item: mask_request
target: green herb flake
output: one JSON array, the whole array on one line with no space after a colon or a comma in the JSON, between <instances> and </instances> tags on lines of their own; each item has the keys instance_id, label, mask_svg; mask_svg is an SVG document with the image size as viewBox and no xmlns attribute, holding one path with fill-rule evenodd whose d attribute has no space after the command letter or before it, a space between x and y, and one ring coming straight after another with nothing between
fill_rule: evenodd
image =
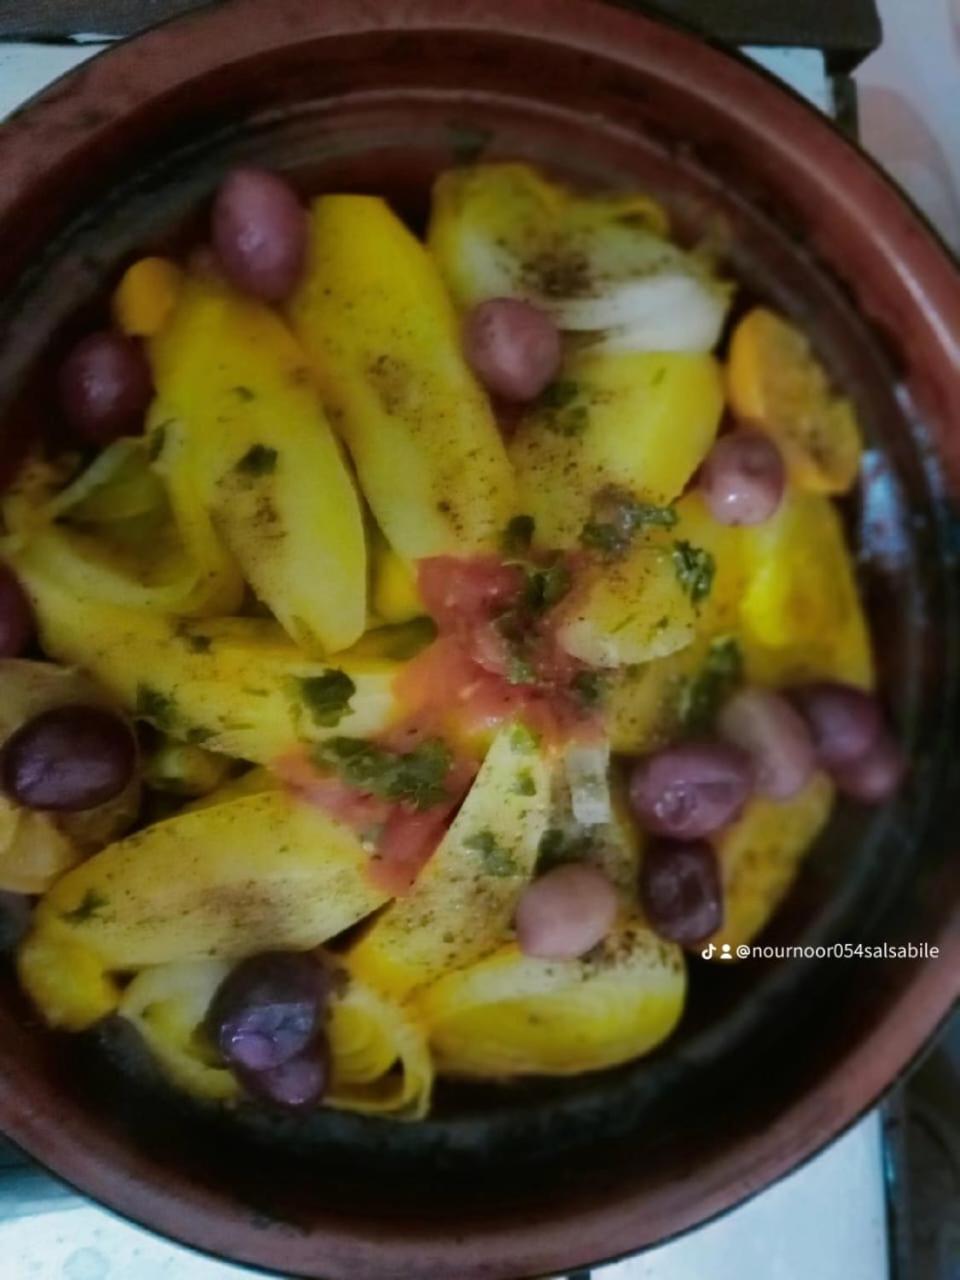
<instances>
[{"instance_id":1,"label":"green herb flake","mask_svg":"<svg viewBox=\"0 0 960 1280\"><path fill-rule=\"evenodd\" d=\"M319 676L299 679L300 696L307 707L314 722L320 727L335 727L351 709L350 702L356 691L356 684L346 673L338 669L332 669Z\"/></svg>"},{"instance_id":2,"label":"green herb flake","mask_svg":"<svg viewBox=\"0 0 960 1280\"><path fill-rule=\"evenodd\" d=\"M108 899L93 889L88 889L80 903L77 907L69 911L60 913L61 919L70 924L77 925L84 924L96 919L108 904Z\"/></svg>"},{"instance_id":3,"label":"green herb flake","mask_svg":"<svg viewBox=\"0 0 960 1280\"><path fill-rule=\"evenodd\" d=\"M675 570L679 583L694 605L698 605L707 598L711 590L716 568L714 556L704 548L697 547L684 540L674 542L673 559Z\"/></svg>"},{"instance_id":4,"label":"green herb flake","mask_svg":"<svg viewBox=\"0 0 960 1280\"><path fill-rule=\"evenodd\" d=\"M514 794L527 797L535 795L536 791L536 784L533 775L529 769L522 769L516 776L512 789Z\"/></svg>"},{"instance_id":5,"label":"green herb flake","mask_svg":"<svg viewBox=\"0 0 960 1280\"><path fill-rule=\"evenodd\" d=\"M215 736L216 731L210 728L200 725L194 725L187 730L185 736L185 741L192 745L201 745L206 742L211 738Z\"/></svg>"},{"instance_id":6,"label":"green herb flake","mask_svg":"<svg viewBox=\"0 0 960 1280\"><path fill-rule=\"evenodd\" d=\"M253 477L259 477L271 474L275 471L278 457L278 451L271 447L260 444L254 444L235 465L235 471L242 475Z\"/></svg>"},{"instance_id":7,"label":"green herb flake","mask_svg":"<svg viewBox=\"0 0 960 1280\"><path fill-rule=\"evenodd\" d=\"M595 550L608 555L618 554L626 550L630 541L629 535L625 534L612 523L591 521L585 522L580 535L580 545L587 550Z\"/></svg>"},{"instance_id":8,"label":"green herb flake","mask_svg":"<svg viewBox=\"0 0 960 1280\"><path fill-rule=\"evenodd\" d=\"M571 682L571 690L585 707L596 707L602 704L609 689L610 677L608 673L595 670L583 670L576 675Z\"/></svg>"},{"instance_id":9,"label":"green herb flake","mask_svg":"<svg viewBox=\"0 0 960 1280\"><path fill-rule=\"evenodd\" d=\"M464 847L480 855L483 869L487 874L497 877L508 877L519 873L519 868L513 856L498 843L493 833L489 828L485 828L464 839Z\"/></svg>"},{"instance_id":10,"label":"green herb flake","mask_svg":"<svg viewBox=\"0 0 960 1280\"><path fill-rule=\"evenodd\" d=\"M646 528L672 528L677 524L678 515L674 507L638 501L627 493L605 491L597 496L594 518L586 522L581 532L580 543L586 549L600 551L605 554L621 554L627 549L636 533Z\"/></svg>"},{"instance_id":11,"label":"green herb flake","mask_svg":"<svg viewBox=\"0 0 960 1280\"><path fill-rule=\"evenodd\" d=\"M409 753L394 753L361 738L336 737L316 746L312 757L319 766L334 770L349 784L364 792L389 800L406 803L419 810L429 809L447 799L446 779L453 762L451 750L439 739L426 740Z\"/></svg>"},{"instance_id":12,"label":"green herb flake","mask_svg":"<svg viewBox=\"0 0 960 1280\"><path fill-rule=\"evenodd\" d=\"M234 394L242 403L249 403L255 399L255 393L249 388L245 386L236 386L232 388Z\"/></svg>"},{"instance_id":13,"label":"green herb flake","mask_svg":"<svg viewBox=\"0 0 960 1280\"><path fill-rule=\"evenodd\" d=\"M537 735L526 726L520 723L513 725L510 735L510 744L513 750L525 754L530 754L537 750L539 743Z\"/></svg>"},{"instance_id":14,"label":"green herb flake","mask_svg":"<svg viewBox=\"0 0 960 1280\"><path fill-rule=\"evenodd\" d=\"M546 568L529 567L523 594L523 604L527 609L536 614L544 613L562 600L570 590L572 583L572 574L567 564L562 560L558 560Z\"/></svg>"},{"instance_id":15,"label":"green herb flake","mask_svg":"<svg viewBox=\"0 0 960 1280\"><path fill-rule=\"evenodd\" d=\"M175 700L172 696L148 684L139 683L136 690L134 712L135 716L149 721L158 729L169 731L173 728L178 718L178 712Z\"/></svg>"},{"instance_id":16,"label":"green herb flake","mask_svg":"<svg viewBox=\"0 0 960 1280\"><path fill-rule=\"evenodd\" d=\"M743 679L743 656L737 640L732 637L720 637L712 641L700 671L682 686L678 707L679 720L685 732L695 734L704 732L710 729L722 704Z\"/></svg>"},{"instance_id":17,"label":"green herb flake","mask_svg":"<svg viewBox=\"0 0 960 1280\"><path fill-rule=\"evenodd\" d=\"M512 652L509 656L505 675L508 682L513 685L525 685L535 683L536 679L536 672L529 660L519 652Z\"/></svg>"},{"instance_id":18,"label":"green herb flake","mask_svg":"<svg viewBox=\"0 0 960 1280\"><path fill-rule=\"evenodd\" d=\"M550 410L563 409L570 405L577 397L580 391L579 385L573 380L557 380L546 387L539 398L540 407Z\"/></svg>"},{"instance_id":19,"label":"green herb flake","mask_svg":"<svg viewBox=\"0 0 960 1280\"><path fill-rule=\"evenodd\" d=\"M593 837L587 833L571 834L560 828L548 828L539 841L536 869L538 874L542 874L558 866L573 862L582 861L590 855L593 850Z\"/></svg>"},{"instance_id":20,"label":"green herb flake","mask_svg":"<svg viewBox=\"0 0 960 1280\"><path fill-rule=\"evenodd\" d=\"M564 411L548 413L543 423L549 431L566 438L573 438L583 435L589 425L589 412L586 406L578 405Z\"/></svg>"},{"instance_id":21,"label":"green herb flake","mask_svg":"<svg viewBox=\"0 0 960 1280\"><path fill-rule=\"evenodd\" d=\"M528 551L531 545L535 529L535 522L533 516L521 514L512 518L507 525L501 537L501 546L504 554L508 556L516 556Z\"/></svg>"}]
</instances>

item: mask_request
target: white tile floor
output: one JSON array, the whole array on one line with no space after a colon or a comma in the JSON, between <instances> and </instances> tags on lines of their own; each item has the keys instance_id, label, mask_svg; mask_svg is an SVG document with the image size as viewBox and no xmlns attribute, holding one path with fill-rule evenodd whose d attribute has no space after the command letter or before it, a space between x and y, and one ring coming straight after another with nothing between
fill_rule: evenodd
<instances>
[{"instance_id":1,"label":"white tile floor","mask_svg":"<svg viewBox=\"0 0 960 1280\"><path fill-rule=\"evenodd\" d=\"M601 1271L603 1280L880 1280L888 1274L879 1118L873 1113L821 1156L733 1213L670 1244ZM249 1271L202 1258L139 1229L75 1196L48 1196L38 1179L0 1178L0 1276L5 1280L220 1280L251 1275ZM94 53L98 46L55 46L0 44L0 119L46 83ZM821 55L814 51L752 51L766 66L794 84L822 109L830 110L829 86L824 76Z\"/></svg>"}]
</instances>

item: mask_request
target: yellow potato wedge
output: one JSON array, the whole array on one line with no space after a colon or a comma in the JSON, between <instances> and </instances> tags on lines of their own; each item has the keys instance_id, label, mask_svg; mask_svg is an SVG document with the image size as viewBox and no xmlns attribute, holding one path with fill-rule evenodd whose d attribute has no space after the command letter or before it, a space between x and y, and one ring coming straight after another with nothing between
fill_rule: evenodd
<instances>
[{"instance_id":1,"label":"yellow potato wedge","mask_svg":"<svg viewBox=\"0 0 960 1280\"><path fill-rule=\"evenodd\" d=\"M20 979L48 1021L76 1026L97 1001L83 995L73 1006L68 973L60 990L54 973L58 955L80 951L91 958L86 968L106 974L173 962L209 959L235 960L268 949L311 950L378 908L387 898L367 877L368 855L352 831L280 790L251 795L185 813L153 825L105 849L58 880L36 908L33 931L24 944ZM36 969L37 956L47 957L43 969Z\"/></svg>"},{"instance_id":2,"label":"yellow potato wedge","mask_svg":"<svg viewBox=\"0 0 960 1280\"><path fill-rule=\"evenodd\" d=\"M303 646L331 653L348 647L363 633L366 613L366 550L360 503L337 442L326 419L303 354L282 321L270 310L207 277L186 282L172 318L149 344L159 404L154 416L167 418L159 464L175 494L179 485L189 489L239 563L245 578L293 638ZM170 454L167 438L171 431L182 436L182 446Z\"/></svg>"},{"instance_id":3,"label":"yellow potato wedge","mask_svg":"<svg viewBox=\"0 0 960 1280\"><path fill-rule=\"evenodd\" d=\"M497 947L505 939L517 900L535 868L540 843L550 816L552 764L524 728L508 726L500 730L466 799L453 824L406 896L396 899L350 952L350 970L388 995L401 997L447 970L470 962Z\"/></svg>"},{"instance_id":4,"label":"yellow potato wedge","mask_svg":"<svg viewBox=\"0 0 960 1280\"><path fill-rule=\"evenodd\" d=\"M525 1075L570 1075L617 1065L650 1051L673 1031L683 1011L687 975L681 949L655 936L638 921L630 921L580 960L550 961L525 956L511 943L481 961L443 977L417 997L416 1010L425 1023L438 1068L451 1075L507 1078Z\"/></svg>"},{"instance_id":5,"label":"yellow potato wedge","mask_svg":"<svg viewBox=\"0 0 960 1280\"><path fill-rule=\"evenodd\" d=\"M870 689L874 681L870 638L856 586L851 559L837 511L829 499L819 494L790 492L777 514L764 524L741 531L747 584L741 607L741 637L749 679L776 686L818 679L834 679Z\"/></svg>"},{"instance_id":6,"label":"yellow potato wedge","mask_svg":"<svg viewBox=\"0 0 960 1280\"><path fill-rule=\"evenodd\" d=\"M241 759L267 764L303 741L318 741L337 733L369 737L384 729L397 714L393 686L401 661L377 656L342 654L329 661L315 660L296 647L278 624L263 618L174 619L150 610L109 605L81 597L36 569L30 552L16 558L17 569L33 603L42 642L49 655L84 668L131 713L175 738Z\"/></svg>"},{"instance_id":7,"label":"yellow potato wedge","mask_svg":"<svg viewBox=\"0 0 960 1280\"><path fill-rule=\"evenodd\" d=\"M550 549L576 547L597 497L612 486L647 504L664 505L675 501L705 456L715 437L724 403L720 368L712 356L700 353L621 353L576 355L567 362L561 377L524 418L510 445L510 457L517 474L520 509L534 517L536 543Z\"/></svg>"},{"instance_id":8,"label":"yellow potato wedge","mask_svg":"<svg viewBox=\"0 0 960 1280\"><path fill-rule=\"evenodd\" d=\"M496 549L498 536L515 510L513 475L489 404L462 356L459 322L435 266L425 248L378 197L325 196L313 202L307 276L289 305L289 317L310 361L331 415L353 458L362 489L390 545L407 561L436 554L463 554Z\"/></svg>"}]
</instances>

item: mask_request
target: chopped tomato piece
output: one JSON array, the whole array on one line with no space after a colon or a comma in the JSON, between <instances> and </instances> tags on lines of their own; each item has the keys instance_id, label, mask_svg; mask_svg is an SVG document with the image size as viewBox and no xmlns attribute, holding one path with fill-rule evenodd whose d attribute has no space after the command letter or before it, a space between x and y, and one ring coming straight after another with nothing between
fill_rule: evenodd
<instances>
[{"instance_id":1,"label":"chopped tomato piece","mask_svg":"<svg viewBox=\"0 0 960 1280\"><path fill-rule=\"evenodd\" d=\"M525 575L519 566L505 563L495 556L476 556L470 557L438 556L420 560L418 567L418 588L426 608L442 631L469 633L479 624L510 607L523 589Z\"/></svg>"},{"instance_id":2,"label":"chopped tomato piece","mask_svg":"<svg viewBox=\"0 0 960 1280\"><path fill-rule=\"evenodd\" d=\"M320 771L310 759L307 751L303 749L286 754L274 762L273 768L280 781L292 792L307 803L319 808L362 836L374 831L387 820L393 807L390 802L361 791L332 774Z\"/></svg>"}]
</instances>

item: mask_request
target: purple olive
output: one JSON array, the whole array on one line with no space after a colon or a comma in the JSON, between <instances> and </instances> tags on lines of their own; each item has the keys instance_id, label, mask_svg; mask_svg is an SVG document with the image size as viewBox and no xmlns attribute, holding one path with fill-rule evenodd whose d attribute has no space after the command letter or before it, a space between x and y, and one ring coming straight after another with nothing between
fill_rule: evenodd
<instances>
[{"instance_id":1,"label":"purple olive","mask_svg":"<svg viewBox=\"0 0 960 1280\"><path fill-rule=\"evenodd\" d=\"M509 402L528 402L537 398L556 377L560 369L562 353L559 333L552 319L543 311L529 303L511 298L494 298L479 304L467 315L464 325L464 348L467 360L477 377L489 392Z\"/></svg>"},{"instance_id":2,"label":"purple olive","mask_svg":"<svg viewBox=\"0 0 960 1280\"><path fill-rule=\"evenodd\" d=\"M884 729L865 754L852 762L834 768L833 776L839 790L851 798L866 804L880 804L894 794L902 782L906 772L906 761L900 745Z\"/></svg>"},{"instance_id":3,"label":"purple olive","mask_svg":"<svg viewBox=\"0 0 960 1280\"><path fill-rule=\"evenodd\" d=\"M815 752L810 732L804 720L787 699L772 690L749 686L735 693L722 708L717 721L717 730L724 739L745 751L751 759L756 790L761 794L776 799L787 799L797 794L809 781L815 769Z\"/></svg>"},{"instance_id":4,"label":"purple olive","mask_svg":"<svg viewBox=\"0 0 960 1280\"><path fill-rule=\"evenodd\" d=\"M749 757L737 747L722 743L692 742L669 747L637 763L630 774L629 793L631 807L641 824L652 833L679 839L695 840L721 829L737 817L751 792L752 772Z\"/></svg>"},{"instance_id":5,"label":"purple olive","mask_svg":"<svg viewBox=\"0 0 960 1280\"><path fill-rule=\"evenodd\" d=\"M7 794L26 808L65 812L93 809L120 794L133 778L137 757L136 739L126 720L101 706L74 704L49 709L24 722L7 740L0 754L0 778Z\"/></svg>"},{"instance_id":6,"label":"purple olive","mask_svg":"<svg viewBox=\"0 0 960 1280\"><path fill-rule=\"evenodd\" d=\"M823 682L800 687L792 691L793 698L810 727L818 760L830 771L852 764L867 754L884 731L883 718L877 699L860 689L839 683Z\"/></svg>"},{"instance_id":7,"label":"purple olive","mask_svg":"<svg viewBox=\"0 0 960 1280\"><path fill-rule=\"evenodd\" d=\"M235 1071L242 1085L255 1098L289 1110L300 1110L316 1106L321 1102L326 1092L331 1073L329 1046L325 1037L321 1035L314 1040L308 1049L278 1065L261 1071L251 1071L236 1065Z\"/></svg>"},{"instance_id":8,"label":"purple olive","mask_svg":"<svg viewBox=\"0 0 960 1280\"><path fill-rule=\"evenodd\" d=\"M683 945L699 943L720 928L723 920L722 886L716 853L707 842L655 843L645 852L641 871L640 894L644 911L653 929L661 936Z\"/></svg>"},{"instance_id":9,"label":"purple olive","mask_svg":"<svg viewBox=\"0 0 960 1280\"><path fill-rule=\"evenodd\" d=\"M308 232L307 216L294 191L284 180L269 171L252 168L239 168L228 174L216 194L212 214L211 239L218 260L228 280L239 289L268 302L281 302L291 294L302 276L306 256Z\"/></svg>"},{"instance_id":10,"label":"purple olive","mask_svg":"<svg viewBox=\"0 0 960 1280\"><path fill-rule=\"evenodd\" d=\"M0 658L18 657L26 649L34 633L34 619L32 605L17 577L7 565L0 561Z\"/></svg>"},{"instance_id":11,"label":"purple olive","mask_svg":"<svg viewBox=\"0 0 960 1280\"><path fill-rule=\"evenodd\" d=\"M60 403L68 422L78 435L92 444L105 445L121 436L138 433L142 428L143 418L152 396L152 381L149 367L141 345L129 337L110 331L92 333L75 346L61 366L59 377Z\"/></svg>"},{"instance_id":12,"label":"purple olive","mask_svg":"<svg viewBox=\"0 0 960 1280\"><path fill-rule=\"evenodd\" d=\"M720 437L714 444L701 469L698 484L709 510L717 521L726 525L757 525L769 519L779 507L785 490L786 474L782 456L771 439L758 431L739 430Z\"/></svg>"},{"instance_id":13,"label":"purple olive","mask_svg":"<svg viewBox=\"0 0 960 1280\"><path fill-rule=\"evenodd\" d=\"M216 993L207 1015L207 1024L224 1058L230 1065L248 1072L265 1072L281 1066L304 1052L320 1030L330 990L330 971L312 956L294 952L268 952L244 960L226 978Z\"/></svg>"}]
</instances>

